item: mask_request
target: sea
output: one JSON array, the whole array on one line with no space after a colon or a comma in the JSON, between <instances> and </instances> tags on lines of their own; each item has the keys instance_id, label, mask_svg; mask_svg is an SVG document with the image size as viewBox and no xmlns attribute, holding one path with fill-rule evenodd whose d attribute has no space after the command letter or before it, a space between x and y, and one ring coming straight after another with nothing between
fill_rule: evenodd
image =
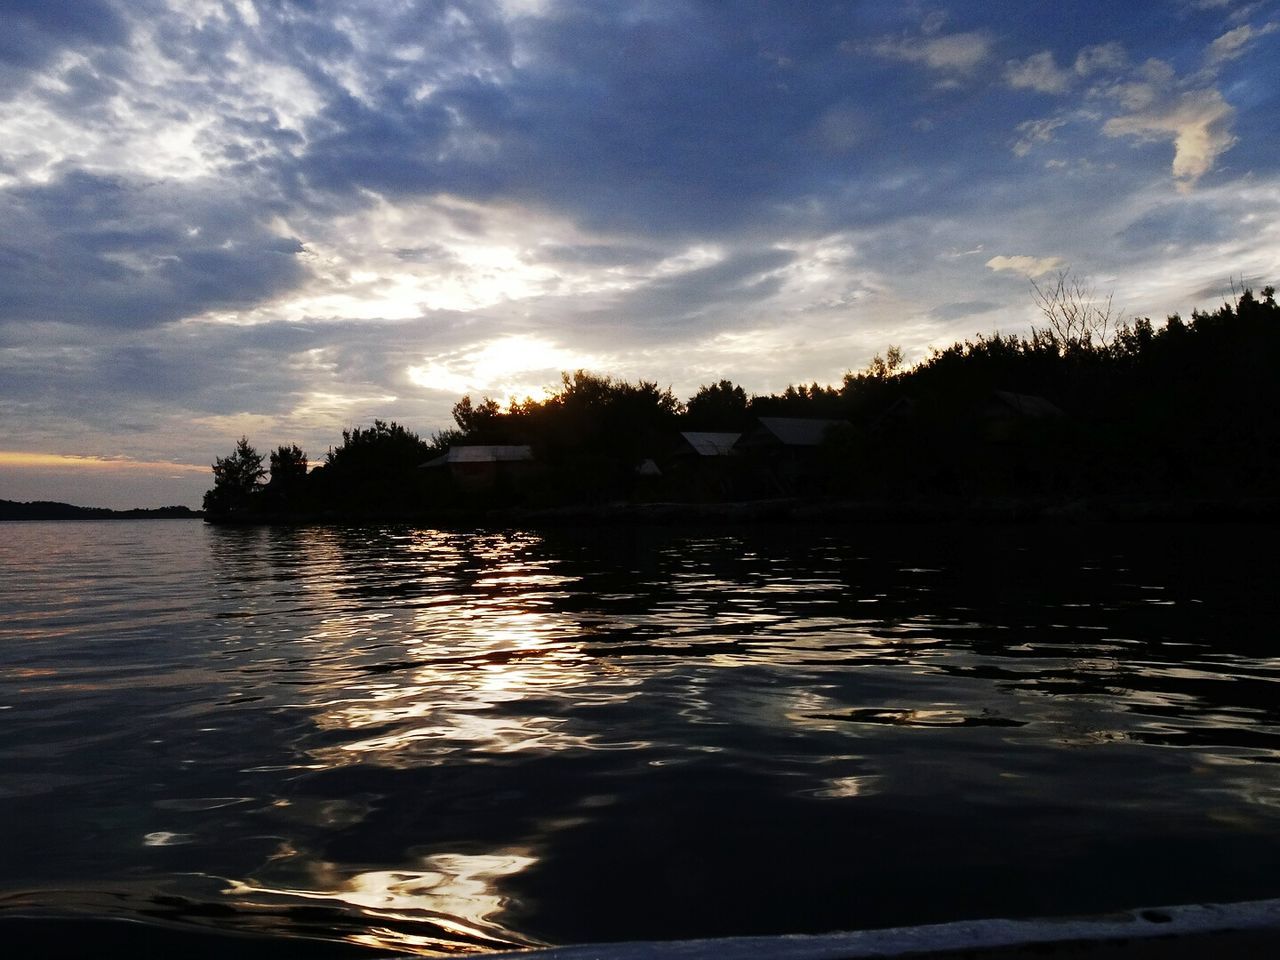
<instances>
[{"instance_id":1,"label":"sea","mask_svg":"<svg viewBox=\"0 0 1280 960\"><path fill-rule=\"evenodd\" d=\"M986 917L1053 917L1159 905L1280 897L1280 570L1273 528L1244 525L796 525L443 530L400 525L222 528L190 520L0 523L0 937L72 956L109 943L140 954L159 944L176 955L236 955L281 958L476 954L537 945L855 930Z\"/></svg>"}]
</instances>

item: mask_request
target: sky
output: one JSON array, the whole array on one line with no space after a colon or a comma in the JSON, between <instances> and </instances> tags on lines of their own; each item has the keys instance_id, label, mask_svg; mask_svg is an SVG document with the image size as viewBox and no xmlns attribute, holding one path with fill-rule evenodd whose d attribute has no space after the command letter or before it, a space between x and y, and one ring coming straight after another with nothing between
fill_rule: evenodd
<instances>
[{"instance_id":1,"label":"sky","mask_svg":"<svg viewBox=\"0 0 1280 960\"><path fill-rule=\"evenodd\" d=\"M759 394L797 382L835 383L893 343L912 361L975 332L1026 332L1037 320L1029 282L1068 269L1131 317L1217 307L1236 287L1280 280L1280 0L941 0L118 0L0 0L0 490L0 498L121 507L196 504L211 482L209 464L245 434L260 451L297 442L316 462L347 427L394 419L426 436L446 427L459 396L540 396L574 368L669 385L681 399L724 376Z\"/></svg>"}]
</instances>

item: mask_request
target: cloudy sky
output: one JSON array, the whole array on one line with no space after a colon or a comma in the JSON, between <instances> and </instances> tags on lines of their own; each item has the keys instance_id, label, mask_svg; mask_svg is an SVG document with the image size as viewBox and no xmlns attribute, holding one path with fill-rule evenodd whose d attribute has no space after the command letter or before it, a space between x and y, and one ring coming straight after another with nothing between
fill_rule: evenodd
<instances>
[{"instance_id":1,"label":"cloudy sky","mask_svg":"<svg viewBox=\"0 0 1280 960\"><path fill-rule=\"evenodd\" d=\"M761 394L797 381L833 382L893 343L912 360L975 331L1024 331L1035 319L1027 278L1069 266L1131 314L1156 316L1216 305L1242 279L1257 286L1280 278L1280 0L940 0L0 0L0 499L55 499L106 506L198 504L212 462L245 433L260 449L296 441L317 460L346 426L393 418L427 435L445 426L460 394L535 395L573 367L656 380L682 397L724 375Z\"/></svg>"}]
</instances>

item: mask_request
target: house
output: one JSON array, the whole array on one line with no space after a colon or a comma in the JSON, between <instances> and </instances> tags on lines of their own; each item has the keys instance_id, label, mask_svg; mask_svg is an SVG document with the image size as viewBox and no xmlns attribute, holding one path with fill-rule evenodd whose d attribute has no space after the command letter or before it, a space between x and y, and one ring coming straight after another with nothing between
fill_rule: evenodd
<instances>
[{"instance_id":1,"label":"house","mask_svg":"<svg viewBox=\"0 0 1280 960\"><path fill-rule=\"evenodd\" d=\"M773 417L760 417L756 427L739 438L733 447L751 463L751 484L757 494L792 495L814 492L822 488L823 478L820 451L832 430L849 426L847 421L832 419Z\"/></svg>"},{"instance_id":2,"label":"house","mask_svg":"<svg viewBox=\"0 0 1280 960\"><path fill-rule=\"evenodd\" d=\"M847 426L847 421L833 419L770 417L760 417L757 427L743 435L735 444L735 448L741 451L762 450L774 450L816 448L821 445L833 428Z\"/></svg>"},{"instance_id":3,"label":"house","mask_svg":"<svg viewBox=\"0 0 1280 960\"><path fill-rule=\"evenodd\" d=\"M444 454L421 465L421 469L446 469L454 481L461 487L468 490L490 490L502 484L516 483L527 478L536 467L531 447L526 445L455 445Z\"/></svg>"},{"instance_id":4,"label":"house","mask_svg":"<svg viewBox=\"0 0 1280 960\"><path fill-rule=\"evenodd\" d=\"M685 446L678 453L687 455L690 451L698 457L724 457L732 454L734 446L741 437L740 432L721 432L685 431L680 434Z\"/></svg>"},{"instance_id":5,"label":"house","mask_svg":"<svg viewBox=\"0 0 1280 960\"><path fill-rule=\"evenodd\" d=\"M996 390L988 404L987 411L989 415L1002 416L1013 416L1034 419L1058 419L1065 416L1062 410L1045 398L1035 395L1022 394L1006 391Z\"/></svg>"},{"instance_id":6,"label":"house","mask_svg":"<svg viewBox=\"0 0 1280 960\"><path fill-rule=\"evenodd\" d=\"M664 475L668 477L670 492L679 498L696 502L717 501L732 498L739 458L734 449L734 445L742 435L736 432L682 431L674 442L672 450L664 460Z\"/></svg>"},{"instance_id":7,"label":"house","mask_svg":"<svg viewBox=\"0 0 1280 960\"><path fill-rule=\"evenodd\" d=\"M1043 425L1067 419L1062 410L1044 397L996 390L980 408L979 413L984 436L988 441L1002 443L1011 441L1030 425Z\"/></svg>"}]
</instances>

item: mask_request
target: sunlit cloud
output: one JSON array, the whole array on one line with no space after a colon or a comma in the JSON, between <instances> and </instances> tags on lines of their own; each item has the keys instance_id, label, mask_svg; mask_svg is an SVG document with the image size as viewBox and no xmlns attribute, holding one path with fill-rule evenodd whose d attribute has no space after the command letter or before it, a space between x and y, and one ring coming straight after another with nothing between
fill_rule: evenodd
<instances>
[{"instance_id":1,"label":"sunlit cloud","mask_svg":"<svg viewBox=\"0 0 1280 960\"><path fill-rule=\"evenodd\" d=\"M301 148L306 123L319 111L322 102L303 73L291 65L266 59L240 41L230 40L218 61L199 59L194 48L173 40L186 34L191 41L211 16L225 20L225 12L178 6L168 11L162 25L141 17L131 23L130 44L108 65L80 51L66 51L43 72L31 77L21 95L11 98L0 115L0 153L16 178L45 183L56 170L72 165L102 173L181 180L204 178L269 150ZM78 100L95 105L93 110L68 111L64 105ZM291 132L295 140L281 139L280 132Z\"/></svg>"},{"instance_id":2,"label":"sunlit cloud","mask_svg":"<svg viewBox=\"0 0 1280 960\"><path fill-rule=\"evenodd\" d=\"M1053 53L1047 50L1007 62L1004 77L1010 87L1057 95L1070 93L1077 77L1090 78L1083 104L1075 110L1019 122L1011 146L1015 156L1025 157L1038 147L1053 141L1071 118L1084 123L1101 121L1101 133L1110 138L1126 138L1144 142L1171 141L1175 152L1170 169L1178 190L1188 191L1215 166L1219 157L1238 142L1232 126L1237 112L1213 84L1212 70L1180 77L1168 61L1153 56L1132 67L1126 52L1117 42L1081 48L1071 69L1059 66ZM1207 47L1206 60L1212 67L1238 54L1262 32L1245 25L1220 36ZM1048 165L1057 169L1070 164L1065 158L1053 158Z\"/></svg>"},{"instance_id":3,"label":"sunlit cloud","mask_svg":"<svg viewBox=\"0 0 1280 960\"><path fill-rule=\"evenodd\" d=\"M531 336L511 336L486 343L479 348L458 354L427 358L423 363L408 367L408 377L416 386L457 396L468 394L482 394L502 399L531 397L541 398L558 385L558 373L584 369L604 370L607 365L603 358L568 349L548 340Z\"/></svg>"},{"instance_id":4,"label":"sunlit cloud","mask_svg":"<svg viewBox=\"0 0 1280 960\"><path fill-rule=\"evenodd\" d=\"M164 472L170 474L208 474L208 465L197 465L167 461L147 461L121 457L99 456L67 455L25 451L0 451L0 468L10 469L91 471L96 472L123 473L133 472L148 473Z\"/></svg>"},{"instance_id":5,"label":"sunlit cloud","mask_svg":"<svg viewBox=\"0 0 1280 960\"><path fill-rule=\"evenodd\" d=\"M1102 128L1109 137L1132 137L1147 141L1172 140L1174 148L1172 173L1179 190L1190 190L1197 181L1212 169L1217 158L1238 141L1230 129L1235 112L1216 89L1189 91L1169 103L1150 105L1133 113L1111 118Z\"/></svg>"},{"instance_id":6,"label":"sunlit cloud","mask_svg":"<svg viewBox=\"0 0 1280 960\"><path fill-rule=\"evenodd\" d=\"M1189 313L1192 308L1210 308L1232 296L1232 284L1248 283L1255 290L1280 276L1280 181L1273 179L1248 184L1228 183L1198 188L1193 195L1172 197L1153 189L1150 197L1134 197L1121 219L1129 224L1125 234L1136 233L1133 265L1125 268L1119 290L1128 312L1159 317L1171 312ZM1239 234L1218 227L1217 221L1244 226ZM1187 211L1184 205L1197 201L1200 208ZM1182 221L1181 231L1172 225Z\"/></svg>"},{"instance_id":7,"label":"sunlit cloud","mask_svg":"<svg viewBox=\"0 0 1280 960\"><path fill-rule=\"evenodd\" d=\"M1213 68L1225 62L1242 56L1251 43L1261 37L1272 33L1280 28L1280 24L1272 22L1258 28L1245 24L1228 31L1214 40L1210 45L1205 56L1206 66Z\"/></svg>"},{"instance_id":8,"label":"sunlit cloud","mask_svg":"<svg viewBox=\"0 0 1280 960\"><path fill-rule=\"evenodd\" d=\"M986 261L986 267L995 272L1008 272L1017 273L1030 278L1036 278L1064 266L1064 260L1059 257L1036 257L1025 255L1016 255L1012 256L1000 255L991 258Z\"/></svg>"}]
</instances>

